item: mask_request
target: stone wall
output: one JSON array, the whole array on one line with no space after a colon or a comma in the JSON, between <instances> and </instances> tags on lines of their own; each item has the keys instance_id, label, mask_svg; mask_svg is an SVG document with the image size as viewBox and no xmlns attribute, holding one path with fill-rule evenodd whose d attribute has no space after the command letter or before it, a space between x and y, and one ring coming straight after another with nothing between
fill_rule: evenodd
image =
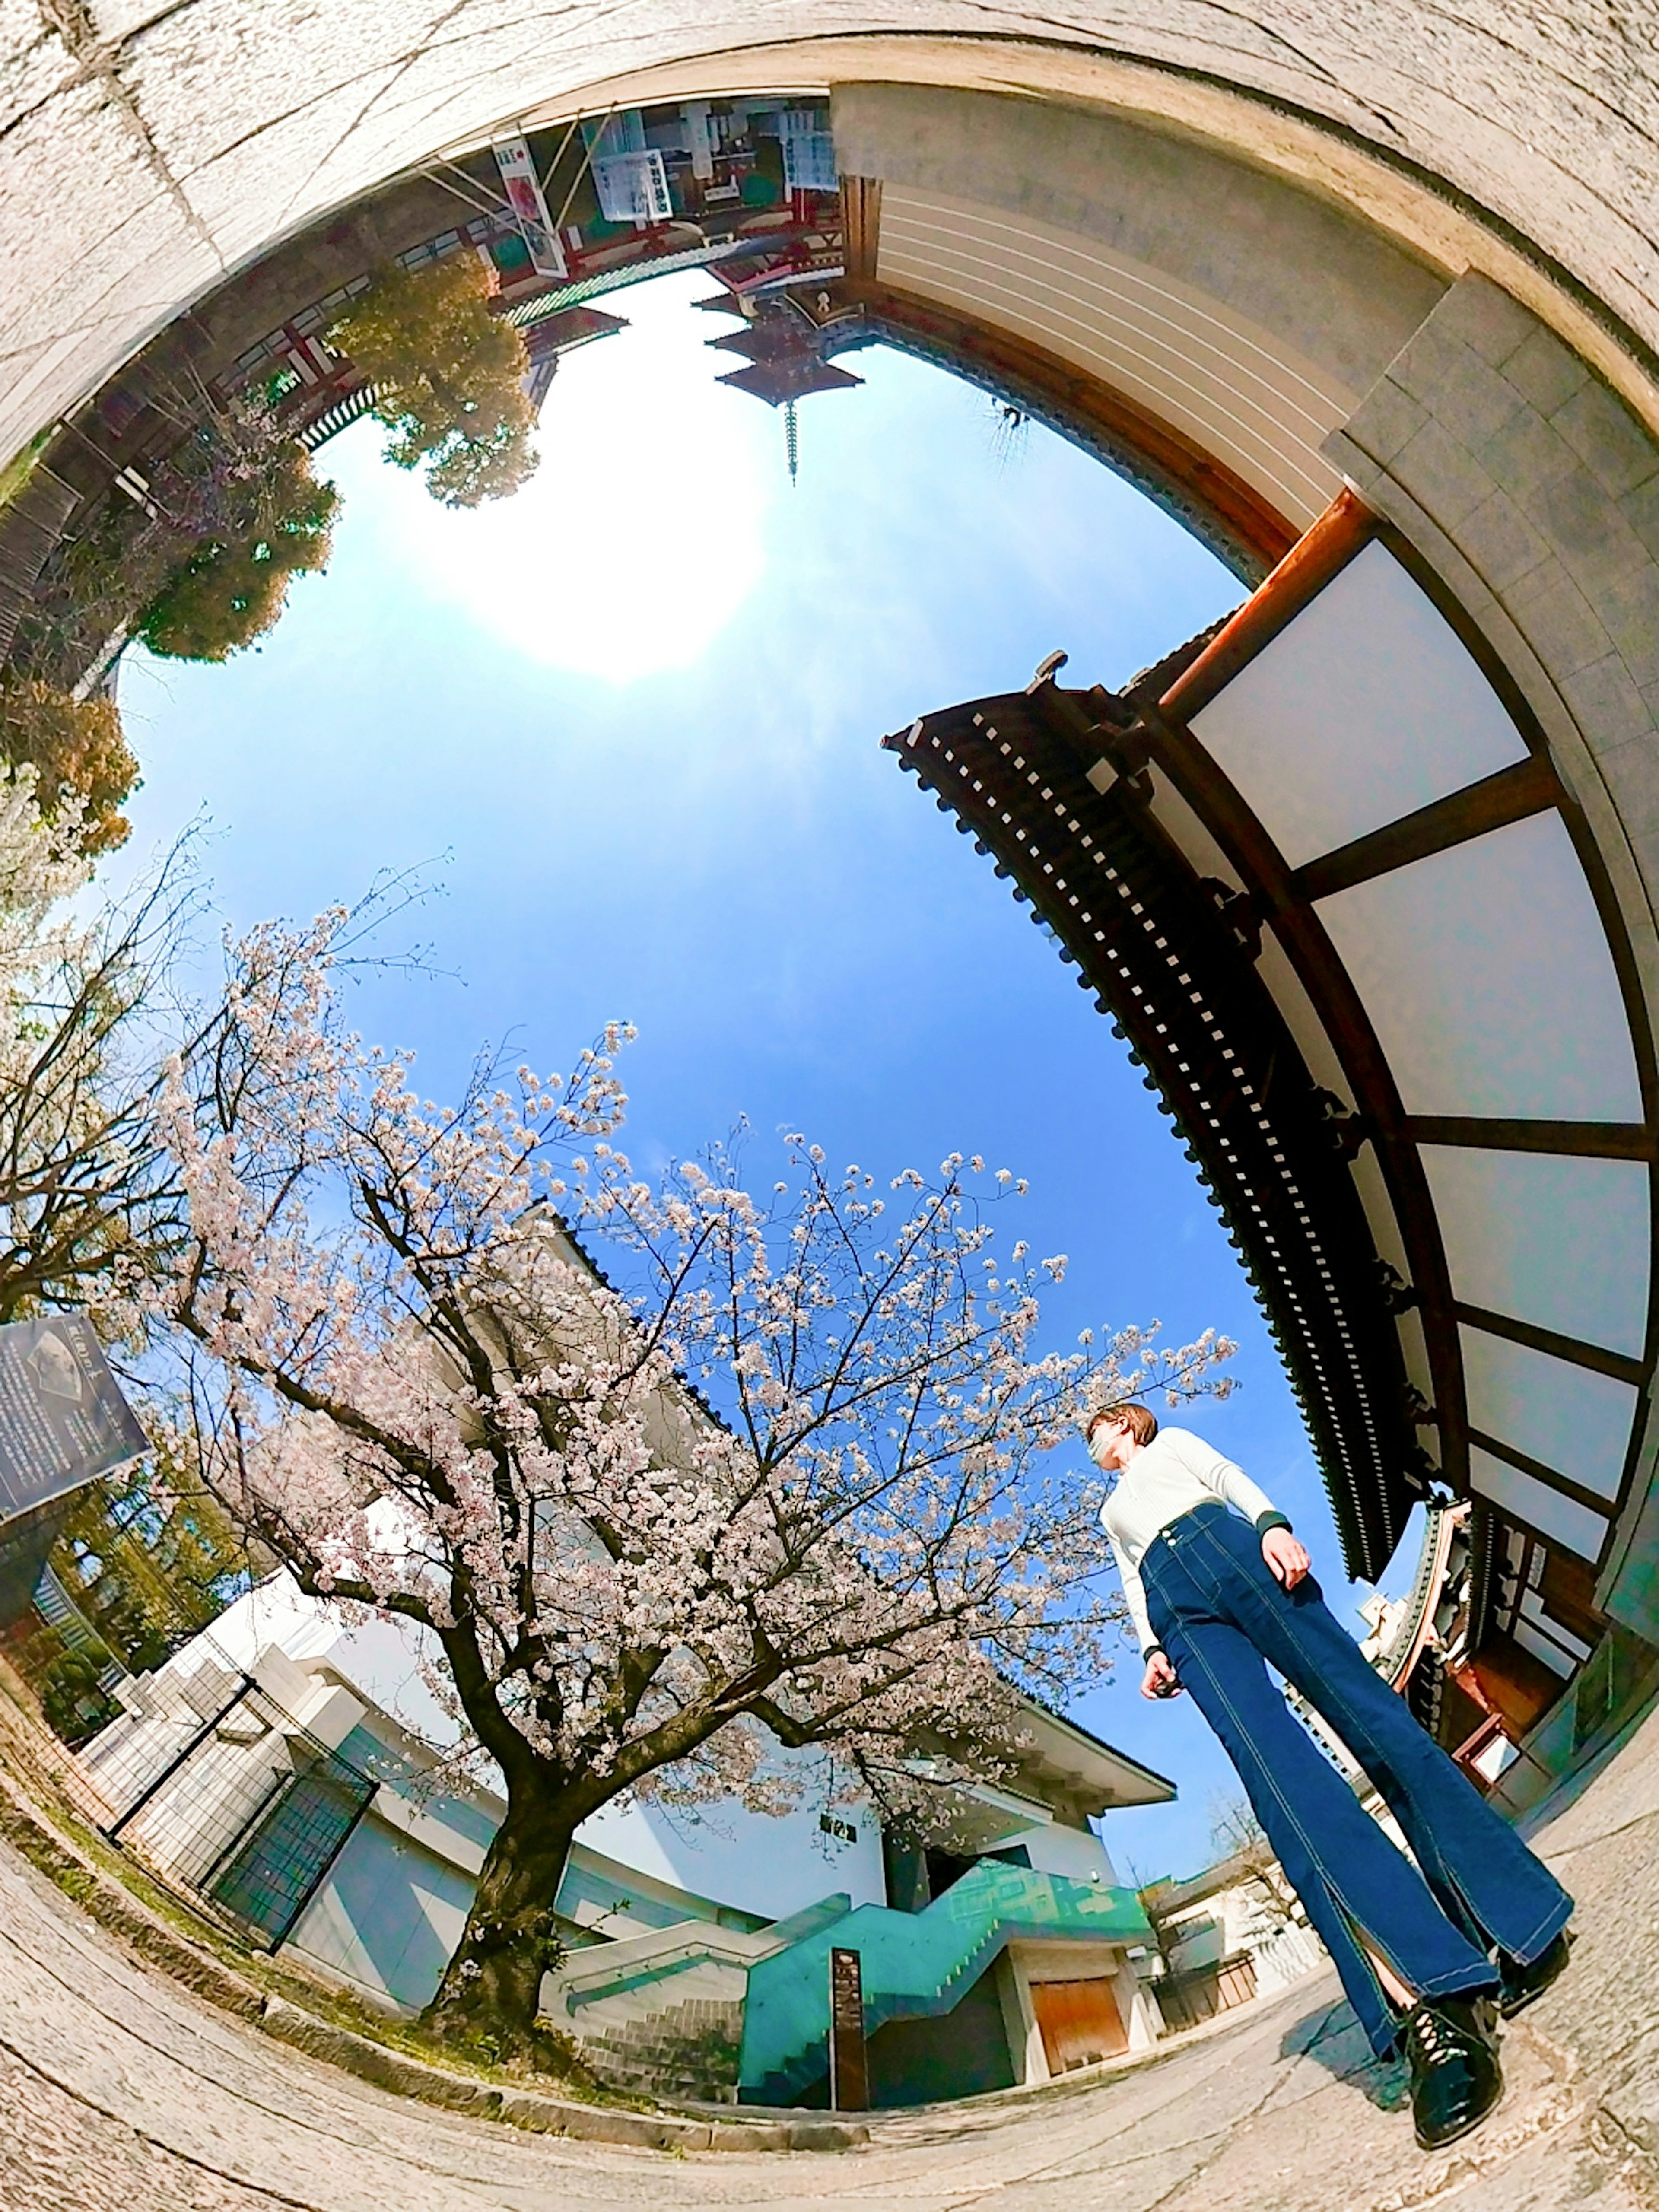
<instances>
[{"instance_id":1,"label":"stone wall","mask_svg":"<svg viewBox=\"0 0 1659 2212\"><path fill-rule=\"evenodd\" d=\"M650 2094L724 2102L736 2100L742 2032L743 2004L706 1998L695 1998L659 2012L586 2031L580 2029L583 2054L594 2072L614 2087Z\"/></svg>"},{"instance_id":2,"label":"stone wall","mask_svg":"<svg viewBox=\"0 0 1659 2212\"><path fill-rule=\"evenodd\" d=\"M925 86L853 85L837 88L832 107L837 159L844 173L933 192L1051 227L1155 270L1259 328L1277 351L1313 364L1317 374L1358 400L1431 312L1447 288L1447 275L1404 252L1381 231L1257 169L1111 114Z\"/></svg>"},{"instance_id":3,"label":"stone wall","mask_svg":"<svg viewBox=\"0 0 1659 2212\"><path fill-rule=\"evenodd\" d=\"M0 196L8 280L0 319L0 459L101 380L174 313L286 236L437 150L465 147L526 113L742 87L902 77L1071 94L1223 137L1261 162L1402 221L1468 231L1540 275L1568 313L1609 309L1615 347L1659 343L1659 224L1655 222L1659 66L1645 17L1588 0L1553 0L1521 13L1487 0L1431 11L1416 0L1364 0L1340 10L1270 0L1243 9L1142 0L1055 14L969 0L754 0L719 20L658 0L629 9L479 0L461 9L388 0L298 9L262 0L18 0L0 18Z\"/></svg>"}]
</instances>

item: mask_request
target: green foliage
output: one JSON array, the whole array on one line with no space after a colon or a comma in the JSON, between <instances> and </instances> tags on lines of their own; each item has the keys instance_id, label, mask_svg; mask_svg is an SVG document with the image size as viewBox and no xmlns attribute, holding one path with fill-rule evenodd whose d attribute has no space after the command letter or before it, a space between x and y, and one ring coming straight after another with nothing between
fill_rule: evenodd
<instances>
[{"instance_id":1,"label":"green foliage","mask_svg":"<svg viewBox=\"0 0 1659 2212\"><path fill-rule=\"evenodd\" d=\"M87 1653L64 1649L47 1666L40 1686L41 1709L47 1723L63 1741L74 1749L98 1732L119 1710L100 1686L98 1664Z\"/></svg>"},{"instance_id":2,"label":"green foliage","mask_svg":"<svg viewBox=\"0 0 1659 2212\"><path fill-rule=\"evenodd\" d=\"M330 343L349 356L376 392L375 416L394 432L387 457L404 470L422 467L431 495L447 505L467 508L517 490L533 471L537 458L529 441L535 417L523 383L530 365L523 339L515 327L489 310L494 276L475 253L462 252L412 271L394 264L380 271L370 289L329 332Z\"/></svg>"},{"instance_id":3,"label":"green foliage","mask_svg":"<svg viewBox=\"0 0 1659 2212\"><path fill-rule=\"evenodd\" d=\"M77 1500L52 1556L52 1565L78 1607L116 1656L132 1672L158 1666L185 1641L209 1626L248 1584L251 1564L246 1546L228 1514L197 1481L183 1474L164 1455L119 1479L91 1486Z\"/></svg>"},{"instance_id":4,"label":"green foliage","mask_svg":"<svg viewBox=\"0 0 1659 2212\"><path fill-rule=\"evenodd\" d=\"M30 479L36 464L54 434L49 428L41 431L0 468L0 509L3 507L21 492Z\"/></svg>"},{"instance_id":5,"label":"green foliage","mask_svg":"<svg viewBox=\"0 0 1659 2212\"><path fill-rule=\"evenodd\" d=\"M0 683L0 755L15 768L27 763L36 769L36 801L48 820L58 814L65 793L80 801L82 810L76 844L90 856L110 851L125 842L131 826L117 810L139 781L137 761L126 744L115 700L101 694L81 700L44 682L11 677Z\"/></svg>"},{"instance_id":6,"label":"green foliage","mask_svg":"<svg viewBox=\"0 0 1659 2212\"><path fill-rule=\"evenodd\" d=\"M313 477L307 453L295 443L278 444L263 469L240 480L240 495L222 496L222 509L139 617L136 632L153 652L164 656L220 662L270 629L280 617L293 574L319 570L326 564L338 496L332 485Z\"/></svg>"}]
</instances>

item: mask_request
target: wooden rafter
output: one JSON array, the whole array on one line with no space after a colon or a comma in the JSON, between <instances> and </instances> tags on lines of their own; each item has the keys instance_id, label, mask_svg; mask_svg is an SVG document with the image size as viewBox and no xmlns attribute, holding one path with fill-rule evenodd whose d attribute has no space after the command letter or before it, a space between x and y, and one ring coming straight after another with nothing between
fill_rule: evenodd
<instances>
[{"instance_id":1,"label":"wooden rafter","mask_svg":"<svg viewBox=\"0 0 1659 2212\"><path fill-rule=\"evenodd\" d=\"M849 252L848 283L872 332L900 348L939 362L1014 402L1111 463L1186 520L1252 582L1273 569L1297 542L1297 528L1267 498L1190 437L1102 379L1013 333L867 276L854 283Z\"/></svg>"},{"instance_id":2,"label":"wooden rafter","mask_svg":"<svg viewBox=\"0 0 1659 2212\"><path fill-rule=\"evenodd\" d=\"M1375 1247L1344 1153L1344 1134L1255 967L1253 932L1222 885L1204 882L1155 820L1144 773L1121 766L1133 710L1104 692L1070 693L1046 682L1031 690L945 710L884 741L1016 883L1133 1047L1225 1218L1269 1319L1327 1481L1351 1572L1374 1579L1381 1573L1431 1468L1416 1438L1416 1414L1392 1312L1394 1285Z\"/></svg>"},{"instance_id":3,"label":"wooden rafter","mask_svg":"<svg viewBox=\"0 0 1659 2212\"><path fill-rule=\"evenodd\" d=\"M1296 884L1307 901L1317 901L1559 805L1564 793L1551 763L1542 756L1530 754L1522 760L1296 869Z\"/></svg>"}]
</instances>

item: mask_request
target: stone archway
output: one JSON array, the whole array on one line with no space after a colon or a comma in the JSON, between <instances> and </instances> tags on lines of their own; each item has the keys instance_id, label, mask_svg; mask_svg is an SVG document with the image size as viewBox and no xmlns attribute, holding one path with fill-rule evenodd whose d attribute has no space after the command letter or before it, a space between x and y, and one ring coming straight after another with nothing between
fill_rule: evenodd
<instances>
[{"instance_id":1,"label":"stone archway","mask_svg":"<svg viewBox=\"0 0 1659 2212\"><path fill-rule=\"evenodd\" d=\"M1339 23L1203 7L1064 21L934 8L835 15L803 3L706 28L655 4L630 15L514 14L484 0L412 24L403 8L300 15L261 0L69 9L33 0L10 52L10 119L0 133L0 212L9 247L0 447L8 451L75 402L174 312L251 283L258 257L394 174L515 128L691 94L828 85L843 192L848 275L873 330L1043 409L1188 517L1254 582L1285 561L1246 627L1265 669L1310 633L1308 544L1345 483L1361 499L1376 545L1455 640L1449 658L1419 614L1401 617L1396 648L1439 669L1411 711L1433 726L1386 793L1387 713L1373 713L1371 801L1350 837L1304 850L1281 819L1321 743L1257 728L1243 766L1206 743L1213 699L1182 726L1210 799L1170 789L1165 827L1190 864L1244 898L1267 941L1256 970L1314 1080L1353 1121L1345 1179L1394 1286L1386 1326L1411 1408L1382 1476L1353 1476L1380 1449L1337 1422L1321 1447L1334 1497L1367 1481L1380 1499L1423 1437L1420 1473L1484 1500L1487 1597L1539 1665L1571 1676L1607 1620L1659 1639L1659 1510L1648 1420L1655 1127L1651 997L1659 980L1659 246L1650 213L1652 57L1607 18L1569 9L1530 46L1475 9L1455 20L1384 1ZM1536 918L1536 885L1556 876L1557 921L1528 951L1533 990L1494 946L1466 959L1472 897ZM1495 714L1507 732L1486 765L1532 789L1498 805L1457 731ZM1540 1625L1534 1542L1572 1591ZM1572 1256L1565 1290L1536 1246L1540 1207ZM1443 926L1407 942L1432 875ZM1340 677L1325 664L1303 674L1342 715ZM1350 1555L1379 1567L1395 1510ZM1604 1000L1608 1042L1573 1033ZM1455 1009L1438 987L1449 963L1468 987ZM1603 1054L1603 1084L1562 1079Z\"/></svg>"},{"instance_id":2,"label":"stone archway","mask_svg":"<svg viewBox=\"0 0 1659 2212\"><path fill-rule=\"evenodd\" d=\"M1255 1129L1258 1156L1227 1193L1281 1338L1331 1373L1362 1322L1376 1353L1361 1380L1405 1376L1382 1452L1365 1443L1365 1389L1323 1413L1325 1471L1367 1562L1386 1558L1409 1470L1477 1499L1486 1531L1472 1592L1492 1630L1562 1683L1548 1764L1591 1750L1617 1699L1593 1668L1609 1627L1659 1643L1659 1443L1650 1422L1659 875L1659 275L1654 58L1635 27L1578 4L1518 26L1486 5L1452 15L1382 0L1336 21L1276 3L1249 16L1201 4L1054 18L961 4L831 9L805 0L708 24L657 0L631 12L358 4L306 12L264 0L24 0L0 81L0 218L7 250L0 454L69 411L155 331L389 178L513 127L744 88L830 89L846 198L849 270L877 330L1048 411L1189 517L1263 591L1207 654L1177 653L1124 714L1085 695L1066 739L1079 792L1146 810L1177 885L1218 882L1211 923L1231 931L1308 1080L1334 1101L1335 1150L1305 1115ZM1139 1037L1201 1163L1222 1172L1188 1064L1157 1056L1196 986L1144 929L1086 976ZM1607 1989L1644 1989L1617 1864L1615 1808L1561 1844L1596 1869L1596 1929L1623 1948ZM101 2034L73 1990L88 1954L42 1921L27 1947L41 2019ZM230 2106L268 2108L281 2068L168 2019ZM1420 681L1407 718L1358 697L1354 640L1389 623ZM168 2157L207 2161L176 2054L166 2054ZM1307 1220L1351 1239L1343 1297L1303 1326L1322 1280ZM1544 2130L1577 2114L1541 2046L1525 2124ZM1025 839L1051 834L1066 791L1039 769ZM222 2164L259 2201L286 2156ZM443 2142L428 2202L479 2154ZM90 2140L94 2068L64 2069ZM368 2124L305 2112L306 2143ZM1081 802L1057 817L1080 852L1093 833ZM1649 1764L1631 1820L1652 1819ZM253 2092L216 2076L247 2063Z\"/></svg>"},{"instance_id":3,"label":"stone archway","mask_svg":"<svg viewBox=\"0 0 1659 2212\"><path fill-rule=\"evenodd\" d=\"M1106 110L1223 152L1347 208L1452 273L1479 267L1546 313L1627 394L1645 385L1659 329L1659 252L1653 220L1655 78L1651 47L1636 24L1582 4L1564 5L1517 33L1496 9L1428 11L1407 0L1378 0L1338 18L1275 3L1241 13L1206 4L1054 15L935 4L827 9L811 0L707 21L659 0L629 11L509 8L496 0L418 11L375 0L342 11L293 9L266 0L27 0L8 23L0 161L10 281L0 350L12 371L0 445L5 451L94 385L161 322L283 236L434 152L477 142L514 118L723 89L880 82L977 88Z\"/></svg>"}]
</instances>

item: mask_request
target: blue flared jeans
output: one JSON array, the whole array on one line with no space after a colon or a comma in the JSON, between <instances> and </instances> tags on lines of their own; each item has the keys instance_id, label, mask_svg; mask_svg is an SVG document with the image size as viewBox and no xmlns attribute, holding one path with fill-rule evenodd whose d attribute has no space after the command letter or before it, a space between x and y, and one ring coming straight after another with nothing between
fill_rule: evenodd
<instances>
[{"instance_id":1,"label":"blue flared jeans","mask_svg":"<svg viewBox=\"0 0 1659 2212\"><path fill-rule=\"evenodd\" d=\"M1538 1958L1568 1922L1573 1899L1417 1723L1329 1611L1311 1574L1287 1592L1267 1569L1255 1528L1220 1503L1197 1507L1160 1532L1139 1562L1149 1618L1182 1681L1226 1748L1279 1861L1332 1957L1374 2051L1387 2057L1396 2048L1397 2022L1364 1949L1366 1945L1422 1997L1494 1990L1493 1946L1524 1963ZM1409 1860L1370 1815L1267 1676L1269 1662L1318 1711L1370 1775L1399 1824L1413 1854Z\"/></svg>"}]
</instances>

